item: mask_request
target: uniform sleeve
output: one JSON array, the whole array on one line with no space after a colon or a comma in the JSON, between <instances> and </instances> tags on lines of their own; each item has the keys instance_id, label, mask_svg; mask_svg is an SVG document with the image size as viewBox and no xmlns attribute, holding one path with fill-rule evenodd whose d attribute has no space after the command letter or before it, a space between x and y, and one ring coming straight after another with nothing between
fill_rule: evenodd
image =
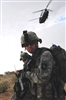
<instances>
[{"instance_id":1,"label":"uniform sleeve","mask_svg":"<svg viewBox=\"0 0 66 100\"><path fill-rule=\"evenodd\" d=\"M52 54L48 51L47 51L43 52L43 54L41 56L40 63L39 68L40 66L40 73L39 77L44 83L48 81L49 81L52 71L53 63L53 58Z\"/></svg>"},{"instance_id":2,"label":"uniform sleeve","mask_svg":"<svg viewBox=\"0 0 66 100\"><path fill-rule=\"evenodd\" d=\"M40 62L38 67L39 68L39 72L34 72L32 73L31 72L29 74L27 74L27 77L29 77L29 79L31 79L34 83L43 83L46 84L49 80L52 72L52 66L53 66L53 57L52 57L52 54L49 51L46 51L42 53L41 57L40 57ZM28 73L28 72L27 73Z\"/></svg>"}]
</instances>

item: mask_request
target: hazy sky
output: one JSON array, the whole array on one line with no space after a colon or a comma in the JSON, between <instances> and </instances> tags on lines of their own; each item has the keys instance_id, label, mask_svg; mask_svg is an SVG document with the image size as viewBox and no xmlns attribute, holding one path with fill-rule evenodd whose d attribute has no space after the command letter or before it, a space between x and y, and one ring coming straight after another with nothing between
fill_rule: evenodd
<instances>
[{"instance_id":1,"label":"hazy sky","mask_svg":"<svg viewBox=\"0 0 66 100\"><path fill-rule=\"evenodd\" d=\"M33 31L37 33L38 37L42 38L43 41L41 45L40 43L39 46L51 47L52 43L59 45L65 49L66 49L66 36L65 27L66 15L65 17L66 12L65 7L66 1L64 0L52 0L52 1L48 7L48 9L51 9L52 11L53 12L49 12L49 16L45 23L41 24L39 23L39 19L32 21L28 21L32 19L39 18L41 13L42 12L40 12L33 14L34 11L37 11L45 8L47 5L49 1L50 0L23 0L1 0L0 4L1 10L0 9L1 13L1 25L0 42L1 40L0 45L1 48L0 53L0 64L1 70L0 68L0 73L3 73L7 71L11 71L14 70L14 66L16 66L16 70L22 68L22 62L19 61L20 55L20 51L23 50L25 51L25 49L21 48L20 39L20 38L22 34L23 30Z\"/></svg>"}]
</instances>

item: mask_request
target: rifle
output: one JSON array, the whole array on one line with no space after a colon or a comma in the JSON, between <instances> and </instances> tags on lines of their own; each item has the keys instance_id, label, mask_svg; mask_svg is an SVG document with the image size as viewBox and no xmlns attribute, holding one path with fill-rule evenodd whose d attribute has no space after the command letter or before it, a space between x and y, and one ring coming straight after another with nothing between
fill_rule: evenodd
<instances>
[{"instance_id":1,"label":"rifle","mask_svg":"<svg viewBox=\"0 0 66 100\"><path fill-rule=\"evenodd\" d=\"M23 77L23 73L21 69L18 74L16 74L17 79L18 78L19 85L20 83L21 91L25 90L24 89L24 86L22 81Z\"/></svg>"},{"instance_id":2,"label":"rifle","mask_svg":"<svg viewBox=\"0 0 66 100\"><path fill-rule=\"evenodd\" d=\"M19 83L20 83L21 91L25 90L24 89L23 83L22 80L22 75L21 71L22 71L21 69L17 75L16 70L16 66L14 65L15 70L15 74L18 79Z\"/></svg>"},{"instance_id":3,"label":"rifle","mask_svg":"<svg viewBox=\"0 0 66 100\"><path fill-rule=\"evenodd\" d=\"M31 58L30 56L30 59L27 59L23 66L23 68L24 69L20 70L17 74L15 69L15 74L18 79L17 83L16 81L14 87L14 92L15 92L17 97L20 98L26 97L25 96L29 88L30 81L28 81L30 80L25 77L25 73L28 71L31 71L32 65L33 65L32 62L34 63Z\"/></svg>"}]
</instances>

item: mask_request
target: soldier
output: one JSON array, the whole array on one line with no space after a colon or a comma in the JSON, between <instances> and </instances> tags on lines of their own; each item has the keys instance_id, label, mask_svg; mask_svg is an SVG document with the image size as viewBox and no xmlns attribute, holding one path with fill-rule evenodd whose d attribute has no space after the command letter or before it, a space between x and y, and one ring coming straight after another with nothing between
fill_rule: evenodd
<instances>
[{"instance_id":1,"label":"soldier","mask_svg":"<svg viewBox=\"0 0 66 100\"><path fill-rule=\"evenodd\" d=\"M31 58L33 58L26 52L21 51L20 56L20 61L23 61L24 62L23 67L24 68L17 73L19 74L16 74L17 77L19 81L18 80L19 84L19 86L17 82L17 85L15 82L14 89L14 93L11 98L11 100L35 100L36 97L32 94L31 93L29 88L30 82L30 80L29 79L24 77L23 74L27 71L31 71L30 68L31 70L30 66L31 66L30 62L31 64L32 60ZM23 76L23 77L22 78L22 76Z\"/></svg>"},{"instance_id":2,"label":"soldier","mask_svg":"<svg viewBox=\"0 0 66 100\"><path fill-rule=\"evenodd\" d=\"M33 95L35 95L36 99L34 100L64 100L63 87L63 85L60 79L56 77L58 75L54 76L53 69L54 69L56 65L55 66L55 62L51 53L49 52L51 51L49 51L44 48L39 48L38 43L38 42L42 43L42 39L38 38L36 34L37 33L35 33L31 31L27 32L29 31L23 31L23 33L21 37L21 44L22 48L25 47L25 48L28 52L32 54L32 56L35 61L35 63L34 63L31 71L27 71L24 76L30 80L31 81L30 90Z\"/></svg>"},{"instance_id":3,"label":"soldier","mask_svg":"<svg viewBox=\"0 0 66 100\"><path fill-rule=\"evenodd\" d=\"M29 71L31 71L30 68L31 70L30 65L31 67L30 63L32 62L32 57L26 52L21 51L20 56L20 61L23 61L24 62L23 67L24 72ZM29 87L26 93L25 92L25 97L24 97L20 100L35 100L35 96L32 94L31 93ZM30 83L29 78L28 81L29 85L27 87L31 84ZM27 84L28 83L24 84L27 85Z\"/></svg>"}]
</instances>

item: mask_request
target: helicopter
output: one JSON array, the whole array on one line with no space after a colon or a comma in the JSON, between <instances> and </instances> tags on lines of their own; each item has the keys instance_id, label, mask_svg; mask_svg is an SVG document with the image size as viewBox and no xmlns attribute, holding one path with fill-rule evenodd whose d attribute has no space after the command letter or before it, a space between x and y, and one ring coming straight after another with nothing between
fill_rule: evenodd
<instances>
[{"instance_id":1,"label":"helicopter","mask_svg":"<svg viewBox=\"0 0 66 100\"><path fill-rule=\"evenodd\" d=\"M38 19L39 19L39 22L40 24L45 22L48 17L49 13L49 11L53 11L49 9L47 9L47 8L51 2L53 0L50 0L45 9L39 10L32 13L36 13L41 11L40 17L38 18L36 18L28 21L32 21Z\"/></svg>"}]
</instances>

